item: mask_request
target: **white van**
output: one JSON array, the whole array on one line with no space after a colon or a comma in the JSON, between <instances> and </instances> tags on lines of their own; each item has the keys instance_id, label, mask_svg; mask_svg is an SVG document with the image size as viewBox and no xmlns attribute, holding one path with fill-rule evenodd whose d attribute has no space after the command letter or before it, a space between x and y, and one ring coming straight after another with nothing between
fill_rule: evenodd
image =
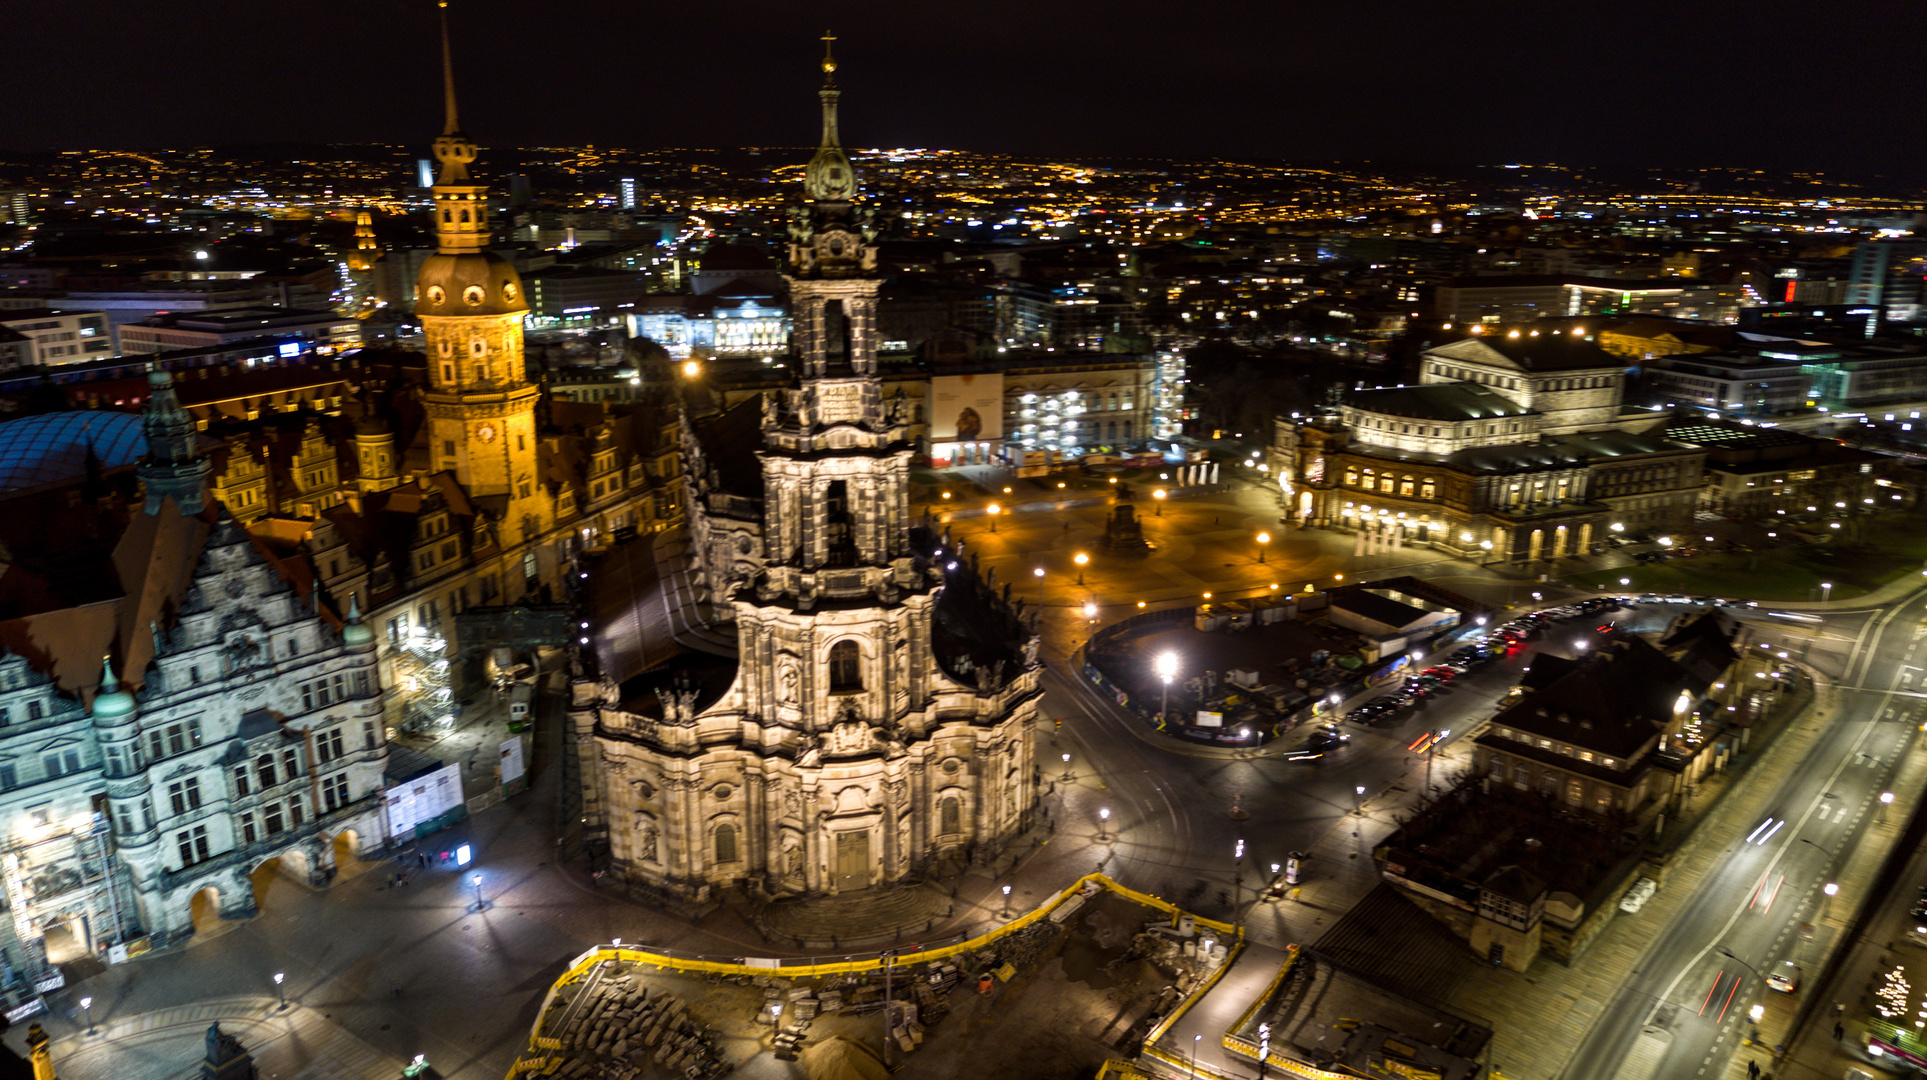
<instances>
[{"instance_id":1,"label":"white van","mask_svg":"<svg viewBox=\"0 0 1927 1080\"><path fill-rule=\"evenodd\" d=\"M1624 895L1619 906L1621 911L1628 914L1636 914L1650 900L1657 890L1657 882L1648 877L1641 877Z\"/></svg>"}]
</instances>

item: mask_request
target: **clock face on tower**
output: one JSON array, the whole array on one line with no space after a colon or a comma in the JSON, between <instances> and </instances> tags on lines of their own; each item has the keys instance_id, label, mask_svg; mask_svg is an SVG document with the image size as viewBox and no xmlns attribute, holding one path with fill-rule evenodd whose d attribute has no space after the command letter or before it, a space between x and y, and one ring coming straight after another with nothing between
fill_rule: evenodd
<instances>
[{"instance_id":1,"label":"clock face on tower","mask_svg":"<svg viewBox=\"0 0 1927 1080\"><path fill-rule=\"evenodd\" d=\"M495 435L495 429L490 425L486 424L477 429L477 436L484 442L492 441Z\"/></svg>"}]
</instances>

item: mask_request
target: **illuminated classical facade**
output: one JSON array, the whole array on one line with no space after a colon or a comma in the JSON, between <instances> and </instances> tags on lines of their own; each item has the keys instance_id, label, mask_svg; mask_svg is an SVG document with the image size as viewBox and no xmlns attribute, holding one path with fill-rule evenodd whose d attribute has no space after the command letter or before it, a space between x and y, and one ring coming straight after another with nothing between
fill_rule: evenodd
<instances>
[{"instance_id":1,"label":"illuminated classical facade","mask_svg":"<svg viewBox=\"0 0 1927 1080\"><path fill-rule=\"evenodd\" d=\"M1532 562L1591 554L1612 534L1662 531L1690 525L1703 474L1705 452L1663 437L1658 415L1621 416L1621 363L1586 340L1534 331L1529 337L1471 338L1426 351L1420 384L1355 390L1332 407L1305 420L1277 420L1271 459L1294 524L1356 531L1365 537L1361 552L1375 545L1422 545L1486 561Z\"/></svg>"},{"instance_id":2,"label":"illuminated classical facade","mask_svg":"<svg viewBox=\"0 0 1927 1080\"><path fill-rule=\"evenodd\" d=\"M596 629L601 678L576 683L573 713L585 747L585 815L592 833L606 833L609 866L637 890L701 902L720 886L743 882L770 894L836 893L901 880L948 853L988 852L1026 827L1036 799L1033 725L1040 688L1034 636L939 536L909 526L908 411L883 395L875 360L876 255L848 157L837 142L834 62L825 59L824 141L805 173L809 203L793 213L788 235L796 382L715 415L685 418L684 461L689 492L686 581L733 640L679 651L646 641L629 651L612 638L644 616L625 607Z\"/></svg>"}]
</instances>

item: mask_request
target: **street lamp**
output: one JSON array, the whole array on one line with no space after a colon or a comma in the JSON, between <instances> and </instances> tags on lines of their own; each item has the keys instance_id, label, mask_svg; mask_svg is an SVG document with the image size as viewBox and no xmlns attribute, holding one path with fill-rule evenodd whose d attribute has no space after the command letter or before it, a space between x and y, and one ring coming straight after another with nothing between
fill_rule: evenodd
<instances>
[{"instance_id":1,"label":"street lamp","mask_svg":"<svg viewBox=\"0 0 1927 1080\"><path fill-rule=\"evenodd\" d=\"M1259 546L1259 556L1258 560L1260 564L1266 563L1266 547L1269 543L1271 539L1269 532L1261 532L1257 534L1256 539Z\"/></svg>"},{"instance_id":2,"label":"street lamp","mask_svg":"<svg viewBox=\"0 0 1927 1080\"><path fill-rule=\"evenodd\" d=\"M1823 601L1830 599L1830 591L1833 586L1830 582L1820 584L1823 591Z\"/></svg>"},{"instance_id":3,"label":"street lamp","mask_svg":"<svg viewBox=\"0 0 1927 1080\"><path fill-rule=\"evenodd\" d=\"M1366 789L1362 784L1355 786L1355 814L1362 815L1362 800Z\"/></svg>"},{"instance_id":4,"label":"street lamp","mask_svg":"<svg viewBox=\"0 0 1927 1080\"><path fill-rule=\"evenodd\" d=\"M1751 1028L1749 1040L1755 1043L1759 1043L1758 1025L1764 1014L1764 1005L1756 1003L1749 1008L1748 1017Z\"/></svg>"},{"instance_id":5,"label":"street lamp","mask_svg":"<svg viewBox=\"0 0 1927 1080\"><path fill-rule=\"evenodd\" d=\"M1083 613L1088 621L1094 621L1097 615L1098 609L1094 601L1087 600L1083 606Z\"/></svg>"},{"instance_id":6,"label":"street lamp","mask_svg":"<svg viewBox=\"0 0 1927 1080\"><path fill-rule=\"evenodd\" d=\"M1083 552L1077 552L1073 557L1073 561L1078 569L1078 575L1076 581L1077 586L1083 586L1084 582L1083 571L1089 560L1089 556Z\"/></svg>"},{"instance_id":7,"label":"street lamp","mask_svg":"<svg viewBox=\"0 0 1927 1080\"><path fill-rule=\"evenodd\" d=\"M1108 823L1111 811L1108 807L1103 807L1099 809L1100 827L1099 839L1104 840L1109 838Z\"/></svg>"},{"instance_id":8,"label":"street lamp","mask_svg":"<svg viewBox=\"0 0 1927 1080\"><path fill-rule=\"evenodd\" d=\"M476 896L475 911L480 912L486 910L486 904L482 894L482 875L477 873L472 876L472 882L475 889Z\"/></svg>"},{"instance_id":9,"label":"street lamp","mask_svg":"<svg viewBox=\"0 0 1927 1080\"><path fill-rule=\"evenodd\" d=\"M1198 1045L1201 1040L1202 1035L1194 1035L1193 1045L1191 1059L1191 1076L1195 1079L1197 1075L1197 1059Z\"/></svg>"},{"instance_id":10,"label":"street lamp","mask_svg":"<svg viewBox=\"0 0 1927 1080\"><path fill-rule=\"evenodd\" d=\"M1894 801L1894 794L1890 791L1881 792L1879 799L1881 806L1878 816L1878 820L1884 823L1885 816L1887 809Z\"/></svg>"},{"instance_id":11,"label":"street lamp","mask_svg":"<svg viewBox=\"0 0 1927 1080\"><path fill-rule=\"evenodd\" d=\"M280 1009L285 1009L287 1005L283 986L285 974L278 972L273 975L273 981L276 986Z\"/></svg>"},{"instance_id":12,"label":"street lamp","mask_svg":"<svg viewBox=\"0 0 1927 1080\"><path fill-rule=\"evenodd\" d=\"M1065 752L1062 757L1065 769L1062 779L1065 781L1069 781L1073 778L1073 774L1070 768L1070 761L1071 755Z\"/></svg>"},{"instance_id":13,"label":"street lamp","mask_svg":"<svg viewBox=\"0 0 1927 1080\"><path fill-rule=\"evenodd\" d=\"M1161 712L1168 715L1168 701L1169 687L1177 671L1178 659L1174 652L1167 651L1158 655L1154 663L1155 669L1163 684L1163 696Z\"/></svg>"},{"instance_id":14,"label":"street lamp","mask_svg":"<svg viewBox=\"0 0 1927 1080\"><path fill-rule=\"evenodd\" d=\"M93 999L90 997L82 997L80 1000L80 1005L86 1017L88 1025L87 1034L92 1036L97 1033L91 1013L91 1004Z\"/></svg>"},{"instance_id":15,"label":"street lamp","mask_svg":"<svg viewBox=\"0 0 1927 1080\"><path fill-rule=\"evenodd\" d=\"M1818 921L1824 921L1829 913L1831 900L1839 893L1838 883L1828 882L1823 887L1823 901Z\"/></svg>"},{"instance_id":16,"label":"street lamp","mask_svg":"<svg viewBox=\"0 0 1927 1080\"><path fill-rule=\"evenodd\" d=\"M1009 898L1013 888L1008 884L1004 884L1001 889L1003 897L1003 916L1008 919L1010 912L1010 903Z\"/></svg>"},{"instance_id":17,"label":"street lamp","mask_svg":"<svg viewBox=\"0 0 1927 1080\"><path fill-rule=\"evenodd\" d=\"M987 506L986 511L990 519L990 530L993 534L997 532L997 517L1001 512L1001 507L996 503L992 503Z\"/></svg>"},{"instance_id":18,"label":"street lamp","mask_svg":"<svg viewBox=\"0 0 1927 1080\"><path fill-rule=\"evenodd\" d=\"M695 379L701 372L701 366L699 362L693 359L685 362L682 368L683 374L688 378Z\"/></svg>"},{"instance_id":19,"label":"street lamp","mask_svg":"<svg viewBox=\"0 0 1927 1080\"><path fill-rule=\"evenodd\" d=\"M1154 489L1153 496L1156 501L1155 506L1155 516L1161 516L1163 502L1167 496L1166 490L1162 488Z\"/></svg>"}]
</instances>

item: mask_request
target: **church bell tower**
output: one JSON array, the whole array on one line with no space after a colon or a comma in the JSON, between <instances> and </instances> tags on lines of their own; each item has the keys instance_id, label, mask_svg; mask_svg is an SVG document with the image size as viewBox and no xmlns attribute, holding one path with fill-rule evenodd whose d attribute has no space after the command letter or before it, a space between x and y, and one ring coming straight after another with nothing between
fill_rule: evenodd
<instances>
[{"instance_id":1,"label":"church bell tower","mask_svg":"<svg viewBox=\"0 0 1927 1080\"><path fill-rule=\"evenodd\" d=\"M487 187L468 173L478 150L459 127L445 9L442 36L446 125L432 148L441 168L432 190L438 251L424 261L418 276L416 312L423 325L428 355L429 392L425 395L431 468L453 471L471 497L500 496L505 542L513 542L543 528L537 494L535 408L540 391L526 379L522 321L529 310L518 274L509 262L489 249Z\"/></svg>"}]
</instances>

